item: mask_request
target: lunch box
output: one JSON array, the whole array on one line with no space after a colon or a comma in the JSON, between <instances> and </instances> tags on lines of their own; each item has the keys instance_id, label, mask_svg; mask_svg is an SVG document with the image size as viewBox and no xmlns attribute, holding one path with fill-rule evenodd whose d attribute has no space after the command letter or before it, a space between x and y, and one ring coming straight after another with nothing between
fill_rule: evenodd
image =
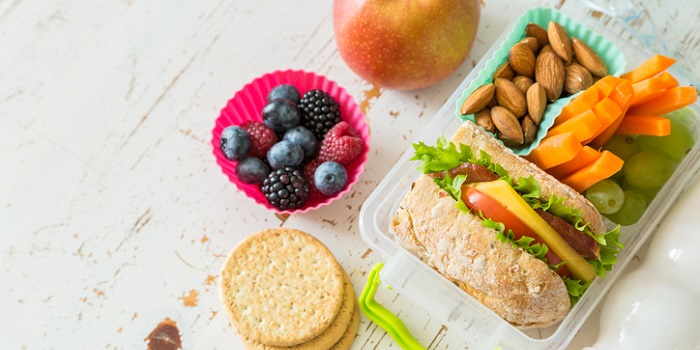
<instances>
[{"instance_id":1,"label":"lunch box","mask_svg":"<svg viewBox=\"0 0 700 350\"><path fill-rule=\"evenodd\" d=\"M381 318L388 310L375 311L378 306L366 300L372 298L377 283L385 283L412 302L422 307L453 332L461 336L469 349L561 349L567 346L612 285L677 200L680 194L696 179L700 165L700 102L688 107L688 114L692 115L692 130L696 143L635 225L622 227L621 242L626 246L618 255L618 262L604 279L597 278L584 295L561 322L546 328L520 330L505 321L395 242L389 228L393 216L400 202L420 173L417 169L419 163L409 160L413 155L413 148L409 147L363 204L360 216L360 229L363 241L386 261L378 274L372 274L366 290L375 287L370 293L362 293L361 302L364 311L373 312L374 317ZM665 37L676 40L683 39L675 33L657 33L660 20L672 21L672 15L653 22L644 16L683 7L683 2L690 6L692 0L670 4L644 5L639 1L577 2L569 1L559 10L548 8L536 8L529 10L517 21L510 25L444 104L419 138L413 141L434 144L441 134L449 139L462 123L456 106L472 82L485 74L490 76L494 57L524 17L545 13L555 16L564 15L611 41L622 52L628 68L636 66L657 52L679 60L670 70L682 85L698 84L698 68L694 67L690 49L668 41L658 44ZM405 329L386 330L396 339L408 336ZM397 341L403 348L420 348L413 340ZM378 323L385 329L395 327L398 321L392 317L391 322ZM692 34L693 28L679 28ZM607 226L614 227L614 223L605 219ZM659 6L658 10L642 6Z\"/></svg>"}]
</instances>

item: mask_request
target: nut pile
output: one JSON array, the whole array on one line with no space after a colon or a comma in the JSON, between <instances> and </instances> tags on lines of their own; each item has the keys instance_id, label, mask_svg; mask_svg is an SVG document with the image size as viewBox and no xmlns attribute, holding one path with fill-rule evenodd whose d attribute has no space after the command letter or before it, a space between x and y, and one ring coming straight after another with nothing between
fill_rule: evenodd
<instances>
[{"instance_id":1,"label":"nut pile","mask_svg":"<svg viewBox=\"0 0 700 350\"><path fill-rule=\"evenodd\" d=\"M527 146L535 139L538 126L543 118L547 103L553 102L563 96L571 95L589 88L596 80L608 74L606 64L586 43L575 37L570 37L564 28L556 22L550 21L546 30L535 23L529 23L526 27L523 39L510 49L507 61L500 65L493 74L491 83L479 87L465 100L460 109L462 115L474 114L474 122L486 130L493 133L510 148L521 148Z\"/></svg>"}]
</instances>

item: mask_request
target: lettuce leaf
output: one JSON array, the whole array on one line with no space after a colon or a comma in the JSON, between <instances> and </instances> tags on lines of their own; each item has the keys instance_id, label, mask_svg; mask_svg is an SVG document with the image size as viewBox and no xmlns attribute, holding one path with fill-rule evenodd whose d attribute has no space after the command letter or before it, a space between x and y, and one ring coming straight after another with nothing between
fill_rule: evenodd
<instances>
[{"instance_id":1,"label":"lettuce leaf","mask_svg":"<svg viewBox=\"0 0 700 350\"><path fill-rule=\"evenodd\" d=\"M497 231L496 239L502 242L510 242L513 246L518 247L546 263L548 262L545 256L549 249L545 244L531 244L535 240L530 237L524 236L516 240L512 230L509 229L508 232L504 232L505 228L504 224L492 220L484 217L479 213L482 219L482 225L486 227L491 228Z\"/></svg>"},{"instance_id":2,"label":"lettuce leaf","mask_svg":"<svg viewBox=\"0 0 700 350\"><path fill-rule=\"evenodd\" d=\"M452 198L457 201L456 206L458 208L463 212L469 212L469 210L464 202L461 197L461 187L466 179L466 175L458 175L452 178L447 173L444 179L436 178L435 177L434 181L438 186L450 194Z\"/></svg>"},{"instance_id":3,"label":"lettuce leaf","mask_svg":"<svg viewBox=\"0 0 700 350\"><path fill-rule=\"evenodd\" d=\"M511 184L512 186L521 196L529 205L535 209L535 205L539 205L540 201L541 193L541 188L539 184L532 175L525 178L519 178L517 184Z\"/></svg>"},{"instance_id":4,"label":"lettuce leaf","mask_svg":"<svg viewBox=\"0 0 700 350\"><path fill-rule=\"evenodd\" d=\"M418 170L425 174L447 171L452 169L463 163L467 163L481 164L502 178L507 178L509 183L513 184L508 175L508 171L498 164L492 162L489 154L482 150L480 150L478 159L475 157L471 148L467 145L460 144L459 147L452 142L448 142L442 134L438 140L436 146L429 146L422 142L413 143L414 155L410 160L420 160L421 164L419 165Z\"/></svg>"},{"instance_id":5,"label":"lettuce leaf","mask_svg":"<svg viewBox=\"0 0 700 350\"><path fill-rule=\"evenodd\" d=\"M460 146L458 150L454 143L445 141L445 137L441 135L437 142L437 146L429 146L421 142L413 144L415 153L411 160L420 160L421 162L418 170L425 174L446 171L452 169L463 163L473 161L473 155L470 147Z\"/></svg>"},{"instance_id":6,"label":"lettuce leaf","mask_svg":"<svg viewBox=\"0 0 700 350\"><path fill-rule=\"evenodd\" d=\"M588 288L590 285L590 283L586 283L582 284L580 280L574 280L564 276L562 278L567 289L572 307L577 303L580 298Z\"/></svg>"},{"instance_id":7,"label":"lettuce leaf","mask_svg":"<svg viewBox=\"0 0 700 350\"><path fill-rule=\"evenodd\" d=\"M509 176L508 171L499 164L496 163L492 163L491 159L491 155L482 150L480 150L479 154L479 158L471 162L473 163L480 164L487 168L491 171L499 176L499 178L504 179L512 185L512 182ZM459 147L467 147L469 146L462 145Z\"/></svg>"},{"instance_id":8,"label":"lettuce leaf","mask_svg":"<svg viewBox=\"0 0 700 350\"><path fill-rule=\"evenodd\" d=\"M606 276L606 271L610 271L615 263L617 263L617 255L624 246L619 240L620 235L621 233L619 224L612 230L604 234L594 235L594 237L601 247L600 252L600 260L596 259L588 260L594 267L597 275L603 278Z\"/></svg>"}]
</instances>

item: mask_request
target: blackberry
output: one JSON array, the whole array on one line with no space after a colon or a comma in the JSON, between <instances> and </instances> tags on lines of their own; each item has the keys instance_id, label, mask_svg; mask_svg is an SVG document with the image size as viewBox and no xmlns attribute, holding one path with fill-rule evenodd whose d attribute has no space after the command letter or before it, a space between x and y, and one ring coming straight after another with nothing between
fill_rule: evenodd
<instances>
[{"instance_id":1,"label":"blackberry","mask_svg":"<svg viewBox=\"0 0 700 350\"><path fill-rule=\"evenodd\" d=\"M314 133L318 140L321 140L325 135L333 126L342 121L341 116L340 107L336 101L322 90L310 90L304 94L298 105L298 108L302 115L301 124Z\"/></svg>"},{"instance_id":2,"label":"blackberry","mask_svg":"<svg viewBox=\"0 0 700 350\"><path fill-rule=\"evenodd\" d=\"M303 175L303 172L299 169L291 167L286 167L275 170L274 169L262 183L261 190L270 204L282 210L291 209L296 209L301 208L305 204L309 194L309 184Z\"/></svg>"}]
</instances>

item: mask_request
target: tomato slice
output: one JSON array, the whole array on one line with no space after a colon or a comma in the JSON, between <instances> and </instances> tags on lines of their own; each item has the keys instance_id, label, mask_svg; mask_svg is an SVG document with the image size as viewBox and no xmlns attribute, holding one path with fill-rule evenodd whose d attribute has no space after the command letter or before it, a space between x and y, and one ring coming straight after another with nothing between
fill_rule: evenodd
<instances>
[{"instance_id":1,"label":"tomato slice","mask_svg":"<svg viewBox=\"0 0 700 350\"><path fill-rule=\"evenodd\" d=\"M543 240L532 230L527 226L516 216L509 211L501 203L476 189L470 186L462 186L461 190L462 198L468 208L476 213L481 212L483 216L504 224L506 232L509 229L513 231L516 240L524 236L532 237L536 243L543 243Z\"/></svg>"},{"instance_id":2,"label":"tomato slice","mask_svg":"<svg viewBox=\"0 0 700 350\"><path fill-rule=\"evenodd\" d=\"M512 230L514 236L516 240L526 236L534 239L533 243L544 244L544 241L531 229L499 202L471 186L466 185L461 187L461 198L469 209L475 212L481 212L483 216L492 220L504 224L506 233L508 229ZM556 265L562 262L562 259L557 256L552 250L548 250L545 256L549 265ZM563 276L572 277L568 268L565 264L558 267L555 271L558 275Z\"/></svg>"}]
</instances>

